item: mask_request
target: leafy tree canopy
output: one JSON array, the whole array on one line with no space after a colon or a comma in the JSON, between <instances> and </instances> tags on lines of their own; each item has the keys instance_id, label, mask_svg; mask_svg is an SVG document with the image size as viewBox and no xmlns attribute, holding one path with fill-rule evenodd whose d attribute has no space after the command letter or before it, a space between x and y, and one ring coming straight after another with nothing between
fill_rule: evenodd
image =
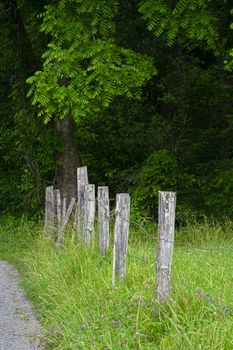
<instances>
[{"instance_id":1,"label":"leafy tree canopy","mask_svg":"<svg viewBox=\"0 0 233 350\"><path fill-rule=\"evenodd\" d=\"M56 5L48 5L45 9L41 30L51 37L47 50L43 56L43 69L27 80L32 85L29 95L32 95L32 103L40 107L40 115L44 116L46 123L55 115L64 118L68 115L72 115L76 120L91 113L98 112L104 107L108 107L115 97L122 96L139 98L141 94L141 87L148 79L156 73L153 63L153 59L145 55L141 55L129 49L118 46L114 38L115 28L114 17L117 11L118 5L116 0L107 1L62 0Z\"/></svg>"},{"instance_id":2,"label":"leafy tree canopy","mask_svg":"<svg viewBox=\"0 0 233 350\"><path fill-rule=\"evenodd\" d=\"M146 0L141 3L139 10L147 22L148 29L153 32L159 38L163 33L166 37L167 43L171 46L177 39L180 43L184 44L187 38L191 40L193 45L198 41L203 41L209 46L207 47L215 48L218 35L215 24L217 20L212 7L211 1L205 0L180 0L176 1L170 0L160 0L156 1L150 0Z\"/></svg>"}]
</instances>

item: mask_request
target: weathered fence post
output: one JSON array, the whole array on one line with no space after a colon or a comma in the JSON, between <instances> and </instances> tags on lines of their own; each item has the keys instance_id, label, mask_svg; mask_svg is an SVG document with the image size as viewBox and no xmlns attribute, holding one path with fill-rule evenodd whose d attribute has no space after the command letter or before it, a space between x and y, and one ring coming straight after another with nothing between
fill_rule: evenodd
<instances>
[{"instance_id":1,"label":"weathered fence post","mask_svg":"<svg viewBox=\"0 0 233 350\"><path fill-rule=\"evenodd\" d=\"M61 227L59 233L59 243L62 243L64 240L64 236L65 228L67 224L71 214L73 210L73 208L75 204L75 198L72 198L68 207L67 212L66 209L66 199L65 197L63 200L63 208L62 222ZM65 202L64 200L65 199Z\"/></svg>"},{"instance_id":2,"label":"weathered fence post","mask_svg":"<svg viewBox=\"0 0 233 350\"><path fill-rule=\"evenodd\" d=\"M85 210L84 205L85 207L84 195L85 185L88 184L88 180L87 167L79 167L81 168L77 168L77 187L78 203L77 218L78 234L82 236L83 235L84 219L84 215Z\"/></svg>"},{"instance_id":3,"label":"weathered fence post","mask_svg":"<svg viewBox=\"0 0 233 350\"><path fill-rule=\"evenodd\" d=\"M109 242L109 212L110 214L109 205L109 191L107 186L101 186L103 187L98 187L98 221L99 241L99 245L100 253L103 254L108 250Z\"/></svg>"},{"instance_id":4,"label":"weathered fence post","mask_svg":"<svg viewBox=\"0 0 233 350\"><path fill-rule=\"evenodd\" d=\"M79 193L81 185L85 185L89 183L88 180L88 176L87 167L85 166L83 167L77 168L77 193Z\"/></svg>"},{"instance_id":5,"label":"weathered fence post","mask_svg":"<svg viewBox=\"0 0 233 350\"><path fill-rule=\"evenodd\" d=\"M52 192L54 192L54 206L55 220L55 224L57 231L59 237L59 233L61 226L61 197L60 190L56 189Z\"/></svg>"},{"instance_id":6,"label":"weathered fence post","mask_svg":"<svg viewBox=\"0 0 233 350\"><path fill-rule=\"evenodd\" d=\"M156 278L156 297L160 303L166 303L169 299L169 283L171 270L173 250L174 240L175 215L176 201L176 193L172 192L159 192L159 207L158 238L157 265Z\"/></svg>"},{"instance_id":7,"label":"weathered fence post","mask_svg":"<svg viewBox=\"0 0 233 350\"><path fill-rule=\"evenodd\" d=\"M117 194L116 199L116 214L114 236L114 240L113 261L113 265L112 284L115 285L116 279L125 280L126 276L126 260L127 256L128 236L129 230L130 208L130 198L129 194Z\"/></svg>"},{"instance_id":8,"label":"weathered fence post","mask_svg":"<svg viewBox=\"0 0 233 350\"><path fill-rule=\"evenodd\" d=\"M45 204L45 232L47 235L51 233L54 229L54 193L53 186L48 186L50 187L46 187Z\"/></svg>"},{"instance_id":9,"label":"weathered fence post","mask_svg":"<svg viewBox=\"0 0 233 350\"><path fill-rule=\"evenodd\" d=\"M66 197L63 198L62 209L62 224L64 224L66 216L66 210L67 212L66 205Z\"/></svg>"},{"instance_id":10,"label":"weathered fence post","mask_svg":"<svg viewBox=\"0 0 233 350\"><path fill-rule=\"evenodd\" d=\"M84 242L90 246L91 242L93 242L94 238L94 231L95 211L95 185L91 184L88 184L84 186L84 217L83 222L84 224L82 230L83 235L82 237Z\"/></svg>"},{"instance_id":11,"label":"weathered fence post","mask_svg":"<svg viewBox=\"0 0 233 350\"><path fill-rule=\"evenodd\" d=\"M75 210L73 223L72 236L72 240L74 243L75 239L76 235L77 235L78 219L78 202L76 202L75 206Z\"/></svg>"}]
</instances>

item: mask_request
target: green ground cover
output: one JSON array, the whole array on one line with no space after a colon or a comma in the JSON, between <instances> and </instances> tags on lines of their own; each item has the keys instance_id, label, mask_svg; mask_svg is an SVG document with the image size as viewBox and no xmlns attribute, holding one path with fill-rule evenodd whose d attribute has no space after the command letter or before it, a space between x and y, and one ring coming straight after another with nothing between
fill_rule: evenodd
<instances>
[{"instance_id":1,"label":"green ground cover","mask_svg":"<svg viewBox=\"0 0 233 350\"><path fill-rule=\"evenodd\" d=\"M175 246L171 284L172 288L170 304L159 309L155 301L155 273L156 239L156 227L145 225L144 227L148 233L136 226L130 229L127 279L125 283L120 283L113 289L111 285L112 253L111 248L107 256L101 258L96 247L88 249L79 244L73 244L68 237L63 249L58 249L50 242L44 239L42 232L42 225L22 218L5 217L0 219L0 258L13 262L21 273L23 286L32 302L44 328L44 341L49 349L71 350L82 349L94 350L139 349L148 350L153 349L192 349L229 350L233 348L233 298L232 294L233 280L232 268L233 250L233 223L228 221L221 224L207 222L180 229L176 232L176 242L185 242L204 247L232 247L232 250L200 250L177 244Z\"/></svg>"}]
</instances>

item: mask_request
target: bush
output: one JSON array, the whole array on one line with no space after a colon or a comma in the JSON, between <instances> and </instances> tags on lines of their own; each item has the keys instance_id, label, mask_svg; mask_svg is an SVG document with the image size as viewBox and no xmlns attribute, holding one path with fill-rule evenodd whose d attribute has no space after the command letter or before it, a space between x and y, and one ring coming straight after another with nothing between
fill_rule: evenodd
<instances>
[{"instance_id":1,"label":"bush","mask_svg":"<svg viewBox=\"0 0 233 350\"><path fill-rule=\"evenodd\" d=\"M132 197L132 214L135 218L150 216L155 216L157 205L158 207L158 191L162 190L165 191L172 191L176 190L177 181L178 167L177 162L174 156L166 150L158 150L160 151L153 152L146 161L142 169L139 177L135 180L134 185L131 191Z\"/></svg>"},{"instance_id":2,"label":"bush","mask_svg":"<svg viewBox=\"0 0 233 350\"><path fill-rule=\"evenodd\" d=\"M232 217L233 213L233 201L232 197L233 187L233 164L229 164L230 169L226 170L227 169L216 170L214 178L210 181L206 181L202 187L202 191L204 195L204 199L205 209L210 212L216 216L228 216Z\"/></svg>"}]
</instances>

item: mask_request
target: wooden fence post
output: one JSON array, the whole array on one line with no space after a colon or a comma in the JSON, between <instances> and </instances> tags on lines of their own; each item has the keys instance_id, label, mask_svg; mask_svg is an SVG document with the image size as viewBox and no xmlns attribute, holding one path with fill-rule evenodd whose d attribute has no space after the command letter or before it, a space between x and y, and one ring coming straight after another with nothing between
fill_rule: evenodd
<instances>
[{"instance_id":1,"label":"wooden fence post","mask_svg":"<svg viewBox=\"0 0 233 350\"><path fill-rule=\"evenodd\" d=\"M67 209L66 206L66 201L67 201L66 197L63 198L62 209L62 224L64 224L66 216Z\"/></svg>"},{"instance_id":2,"label":"wooden fence post","mask_svg":"<svg viewBox=\"0 0 233 350\"><path fill-rule=\"evenodd\" d=\"M78 233L82 238L83 234L84 221L84 217L85 207L84 209L85 204L84 197L85 185L88 184L88 178L87 167L79 167L81 168L77 168L77 188L78 202L77 219Z\"/></svg>"},{"instance_id":3,"label":"wooden fence post","mask_svg":"<svg viewBox=\"0 0 233 350\"><path fill-rule=\"evenodd\" d=\"M53 186L48 186L50 187L46 187L45 204L45 231L46 235L51 234L54 229L54 197Z\"/></svg>"},{"instance_id":4,"label":"wooden fence post","mask_svg":"<svg viewBox=\"0 0 233 350\"><path fill-rule=\"evenodd\" d=\"M72 198L69 205L67 211L66 208L66 198L64 198L63 201L62 223L61 226L59 233L59 243L62 243L64 240L64 236L65 228L67 224L74 207L76 201L75 198Z\"/></svg>"},{"instance_id":5,"label":"wooden fence post","mask_svg":"<svg viewBox=\"0 0 233 350\"><path fill-rule=\"evenodd\" d=\"M172 192L159 192L159 211L158 234L158 243L157 260L156 283L156 297L160 303L166 303L169 299L169 289L170 291L169 283L171 270L173 250L174 240L175 215L176 201L176 193Z\"/></svg>"},{"instance_id":6,"label":"wooden fence post","mask_svg":"<svg viewBox=\"0 0 233 350\"><path fill-rule=\"evenodd\" d=\"M114 287L117 277L121 280L125 280L126 276L126 260L127 256L128 236L129 230L130 208L130 198L129 194L117 194L116 199L116 214L114 235L114 239L113 262L113 266L112 283Z\"/></svg>"},{"instance_id":7,"label":"wooden fence post","mask_svg":"<svg viewBox=\"0 0 233 350\"><path fill-rule=\"evenodd\" d=\"M100 186L102 187L98 187L98 221L99 241L99 245L100 253L103 254L108 250L109 242L109 219L110 215L108 214L110 213L109 206L109 191L107 186Z\"/></svg>"},{"instance_id":8,"label":"wooden fence post","mask_svg":"<svg viewBox=\"0 0 233 350\"><path fill-rule=\"evenodd\" d=\"M89 183L88 180L88 176L87 167L85 166L83 167L81 167L77 168L77 193L79 193L81 185L85 185Z\"/></svg>"},{"instance_id":9,"label":"wooden fence post","mask_svg":"<svg viewBox=\"0 0 233 350\"><path fill-rule=\"evenodd\" d=\"M83 224L84 222L83 229L83 234L82 239L83 237L84 242L90 246L91 242L93 242L94 238L94 231L95 211L95 185L91 184L88 184L84 186L84 217Z\"/></svg>"},{"instance_id":10,"label":"wooden fence post","mask_svg":"<svg viewBox=\"0 0 233 350\"><path fill-rule=\"evenodd\" d=\"M59 233L61 226L61 197L60 190L56 189L52 192L54 192L54 206L55 220L55 224L57 231L59 237Z\"/></svg>"},{"instance_id":11,"label":"wooden fence post","mask_svg":"<svg viewBox=\"0 0 233 350\"><path fill-rule=\"evenodd\" d=\"M76 202L75 206L75 210L73 223L72 234L72 240L74 243L75 239L76 235L77 235L78 219L78 203Z\"/></svg>"}]
</instances>

